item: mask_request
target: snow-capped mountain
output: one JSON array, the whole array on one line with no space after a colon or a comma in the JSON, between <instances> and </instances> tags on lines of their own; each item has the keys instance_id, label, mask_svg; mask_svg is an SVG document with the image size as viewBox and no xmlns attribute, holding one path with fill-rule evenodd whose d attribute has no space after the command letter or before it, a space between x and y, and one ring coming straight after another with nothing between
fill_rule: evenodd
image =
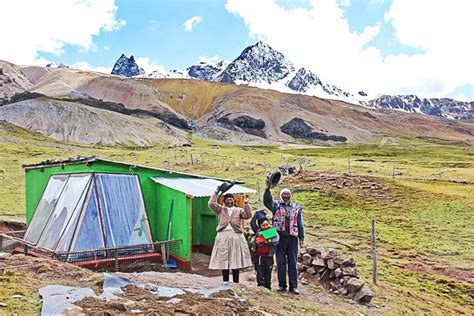
<instances>
[{"instance_id":1,"label":"snow-capped mountain","mask_svg":"<svg viewBox=\"0 0 474 316\"><path fill-rule=\"evenodd\" d=\"M137 73L130 76L138 76L157 79L176 78L194 79L248 85L266 89L271 89L287 93L297 93L325 98L336 99L359 104L359 99L352 94L338 87L322 82L320 78L310 71L304 68L297 68L280 52L261 41L244 49L240 55L233 62L221 61L216 63L208 62L203 62L190 66L183 71L179 70L162 71L154 70L146 74L129 71L127 66L130 62L125 55L121 56L114 66L113 74L121 74L127 76L132 73ZM134 69L139 68L134 61Z\"/></svg>"},{"instance_id":2,"label":"snow-capped mountain","mask_svg":"<svg viewBox=\"0 0 474 316\"><path fill-rule=\"evenodd\" d=\"M283 54L275 50L268 45L260 41L254 45L248 47L233 61L232 61L220 75L216 77L214 81L229 83L257 83L264 82L270 84L286 78L294 71L294 67L290 62L286 60Z\"/></svg>"},{"instance_id":3,"label":"snow-capped mountain","mask_svg":"<svg viewBox=\"0 0 474 316\"><path fill-rule=\"evenodd\" d=\"M224 71L227 67L229 63L228 61L219 61L218 63L206 62L201 62L196 65L192 65L186 69L188 77L195 79L212 81Z\"/></svg>"},{"instance_id":4,"label":"snow-capped mountain","mask_svg":"<svg viewBox=\"0 0 474 316\"><path fill-rule=\"evenodd\" d=\"M141 77L152 78L156 79L160 79L179 78L190 79L188 75L184 72L180 70L172 69L173 70L166 71L154 70L147 74L142 75Z\"/></svg>"},{"instance_id":5,"label":"snow-capped mountain","mask_svg":"<svg viewBox=\"0 0 474 316\"><path fill-rule=\"evenodd\" d=\"M62 63L58 64L54 63L50 63L46 65L46 68L69 68L69 66Z\"/></svg>"},{"instance_id":6,"label":"snow-capped mountain","mask_svg":"<svg viewBox=\"0 0 474 316\"><path fill-rule=\"evenodd\" d=\"M367 107L377 109L393 109L411 113L417 113L454 119L474 119L474 102L468 102L458 101L448 98L420 98L415 95L397 95L393 96L389 95L384 95L376 99L369 101L366 105Z\"/></svg>"},{"instance_id":7,"label":"snow-capped mountain","mask_svg":"<svg viewBox=\"0 0 474 316\"><path fill-rule=\"evenodd\" d=\"M124 54L122 54L116 62L111 73L112 74L118 75L122 75L128 77L130 77L140 75L144 75L145 73L146 72L142 68L138 66L133 55L129 57Z\"/></svg>"},{"instance_id":8,"label":"snow-capped mountain","mask_svg":"<svg viewBox=\"0 0 474 316\"><path fill-rule=\"evenodd\" d=\"M304 68L298 68L291 62L280 52L274 49L264 42L260 41L254 45L248 47L217 76L212 80L227 83L244 84L269 89L274 89L282 92L291 93L298 93L326 98L337 99L352 102L358 102L357 98L352 94L332 85L322 82L320 78L312 72Z\"/></svg>"},{"instance_id":9,"label":"snow-capped mountain","mask_svg":"<svg viewBox=\"0 0 474 316\"><path fill-rule=\"evenodd\" d=\"M112 74L121 74L127 76L138 76L150 78L179 78L203 80L252 86L265 89L271 89L286 93L301 94L323 98L340 100L378 110L391 109L414 113L457 119L470 119L474 118L473 107L473 102L463 102L445 98L437 99L423 99L413 95L401 96L384 95L375 99L362 91L352 93L334 85L327 83L310 70L304 67L297 67L280 52L261 41L244 49L240 55L232 62L222 61L216 63L208 62L201 62L182 70L159 71L155 70L146 74L136 63L132 55L129 60L123 53L115 65Z\"/></svg>"}]
</instances>

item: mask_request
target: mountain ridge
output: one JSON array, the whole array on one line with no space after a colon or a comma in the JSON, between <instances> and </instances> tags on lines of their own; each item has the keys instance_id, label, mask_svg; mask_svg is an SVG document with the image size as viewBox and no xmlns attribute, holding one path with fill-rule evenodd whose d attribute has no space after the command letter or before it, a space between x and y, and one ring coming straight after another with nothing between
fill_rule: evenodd
<instances>
[{"instance_id":1,"label":"mountain ridge","mask_svg":"<svg viewBox=\"0 0 474 316\"><path fill-rule=\"evenodd\" d=\"M355 92L349 92L339 87L324 82L321 78L305 67L297 67L280 52L274 49L263 41L247 47L232 62L222 61L216 63L202 62L188 67L184 70L174 69L163 73L157 70L147 73L141 73L133 76L162 79L177 78L203 80L241 85L247 85L265 89L271 89L286 93L300 94L329 99L339 100L378 110L392 109L409 113L420 113L424 115L443 117L450 119L474 119L474 106L473 102L458 101L447 98L421 98L409 95L395 95L391 96L381 95L375 98L371 98L362 90ZM136 69L139 65L133 65Z\"/></svg>"}]
</instances>

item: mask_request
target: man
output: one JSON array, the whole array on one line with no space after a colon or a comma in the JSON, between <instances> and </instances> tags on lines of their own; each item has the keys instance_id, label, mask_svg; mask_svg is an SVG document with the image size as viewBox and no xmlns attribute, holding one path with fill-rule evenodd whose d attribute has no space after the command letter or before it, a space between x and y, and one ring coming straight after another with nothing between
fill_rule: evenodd
<instances>
[{"instance_id":1,"label":"man","mask_svg":"<svg viewBox=\"0 0 474 316\"><path fill-rule=\"evenodd\" d=\"M304 244L304 228L302 210L302 206L296 204L291 201L292 195L290 189L283 189L280 193L280 200L273 200L270 189L271 183L267 178L266 187L264 194L264 205L273 213L273 227L277 230L280 237L279 243L276 247L276 254L278 273L278 278L279 286L277 292L285 292L287 287L286 275L288 269L289 287L290 292L299 295L297 279L297 269L298 243L302 248Z\"/></svg>"}]
</instances>

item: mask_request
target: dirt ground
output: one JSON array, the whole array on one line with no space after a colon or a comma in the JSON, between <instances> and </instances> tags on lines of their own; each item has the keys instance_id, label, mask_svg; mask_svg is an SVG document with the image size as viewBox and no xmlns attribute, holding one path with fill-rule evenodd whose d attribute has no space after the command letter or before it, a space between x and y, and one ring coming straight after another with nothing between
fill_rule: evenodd
<instances>
[{"instance_id":1,"label":"dirt ground","mask_svg":"<svg viewBox=\"0 0 474 316\"><path fill-rule=\"evenodd\" d=\"M0 233L8 232L10 231L14 231L25 230L26 228L26 224L14 221L12 221L0 220Z\"/></svg>"},{"instance_id":2,"label":"dirt ground","mask_svg":"<svg viewBox=\"0 0 474 316\"><path fill-rule=\"evenodd\" d=\"M354 196L358 200L364 200L366 204L376 204L379 206L393 206L403 201L405 195L396 188L393 183L389 183L383 179L369 176L351 175L343 173L329 173L307 172L306 173L287 178L283 180L282 184L293 187L295 192L300 191L320 191L332 194L337 193L343 193L347 196Z\"/></svg>"},{"instance_id":3,"label":"dirt ground","mask_svg":"<svg viewBox=\"0 0 474 316\"><path fill-rule=\"evenodd\" d=\"M248 303L235 300L233 290L229 290L207 298L197 294L188 293L174 297L172 302L169 298L158 297L146 290L133 285L129 285L122 288L124 293L120 294L121 300L113 300L108 302L89 297L75 304L83 308L83 311L88 314L100 314L104 315L120 313L168 314L170 315L181 314L187 315L210 314L220 314L262 315L264 314L252 309Z\"/></svg>"}]
</instances>

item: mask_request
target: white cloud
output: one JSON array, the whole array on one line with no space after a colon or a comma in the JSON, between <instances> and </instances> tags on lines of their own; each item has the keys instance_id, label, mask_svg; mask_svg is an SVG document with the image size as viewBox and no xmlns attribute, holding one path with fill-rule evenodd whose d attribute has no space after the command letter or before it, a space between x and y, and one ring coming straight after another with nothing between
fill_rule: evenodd
<instances>
[{"instance_id":1,"label":"white cloud","mask_svg":"<svg viewBox=\"0 0 474 316\"><path fill-rule=\"evenodd\" d=\"M125 25L125 20L117 20L115 15L117 8L113 0L94 1L90 0L50 0L44 1L16 0L14 1L0 1L0 12L2 12L0 20L0 37L2 41L0 48L0 58L19 64L38 64L42 61L38 59L38 52L42 51L59 55L63 53L65 44L77 45L81 50L86 51L94 48L93 36L97 36L103 31L110 31L117 30Z\"/></svg>"},{"instance_id":2,"label":"white cloud","mask_svg":"<svg viewBox=\"0 0 474 316\"><path fill-rule=\"evenodd\" d=\"M324 80L356 91L362 89L370 93L415 93L424 96L446 96L458 86L474 83L473 44L470 34L474 28L474 20L470 16L474 9L474 0L441 0L437 1L421 0L404 1L394 0L385 16L385 21L380 21L373 25L367 25L362 33L352 32L342 9L340 0L312 0L309 8L284 9L273 0L227 0L226 7L228 11L241 17L249 29L249 35L255 39L264 39L273 47L281 51L297 64L309 67ZM381 51L371 44L371 40L378 35L383 23L391 23L396 31L397 40L406 45L417 47L423 52L410 56L402 54L382 57Z\"/></svg>"},{"instance_id":3,"label":"white cloud","mask_svg":"<svg viewBox=\"0 0 474 316\"><path fill-rule=\"evenodd\" d=\"M350 6L351 4L351 0L338 0L338 3L342 6Z\"/></svg>"},{"instance_id":4,"label":"white cloud","mask_svg":"<svg viewBox=\"0 0 474 316\"><path fill-rule=\"evenodd\" d=\"M150 60L149 57L135 57L135 59L138 65L145 70L146 73L149 73L155 70L159 71L160 73L164 73L166 72L166 68L162 65L158 64L157 62L153 61Z\"/></svg>"},{"instance_id":5,"label":"white cloud","mask_svg":"<svg viewBox=\"0 0 474 316\"><path fill-rule=\"evenodd\" d=\"M207 57L203 56L199 56L199 62L203 62L212 64L216 63L221 60L219 55L213 55L215 56Z\"/></svg>"},{"instance_id":6,"label":"white cloud","mask_svg":"<svg viewBox=\"0 0 474 316\"><path fill-rule=\"evenodd\" d=\"M198 16L193 16L185 21L183 25L185 30L189 32L191 32L194 26L201 22L202 21L202 17Z\"/></svg>"},{"instance_id":7,"label":"white cloud","mask_svg":"<svg viewBox=\"0 0 474 316\"><path fill-rule=\"evenodd\" d=\"M67 65L71 68L74 68L84 70L89 70L103 73L110 74L112 69L113 68L104 67L100 67L102 66L97 67L90 65L88 62L84 61L78 61L71 65Z\"/></svg>"}]
</instances>

